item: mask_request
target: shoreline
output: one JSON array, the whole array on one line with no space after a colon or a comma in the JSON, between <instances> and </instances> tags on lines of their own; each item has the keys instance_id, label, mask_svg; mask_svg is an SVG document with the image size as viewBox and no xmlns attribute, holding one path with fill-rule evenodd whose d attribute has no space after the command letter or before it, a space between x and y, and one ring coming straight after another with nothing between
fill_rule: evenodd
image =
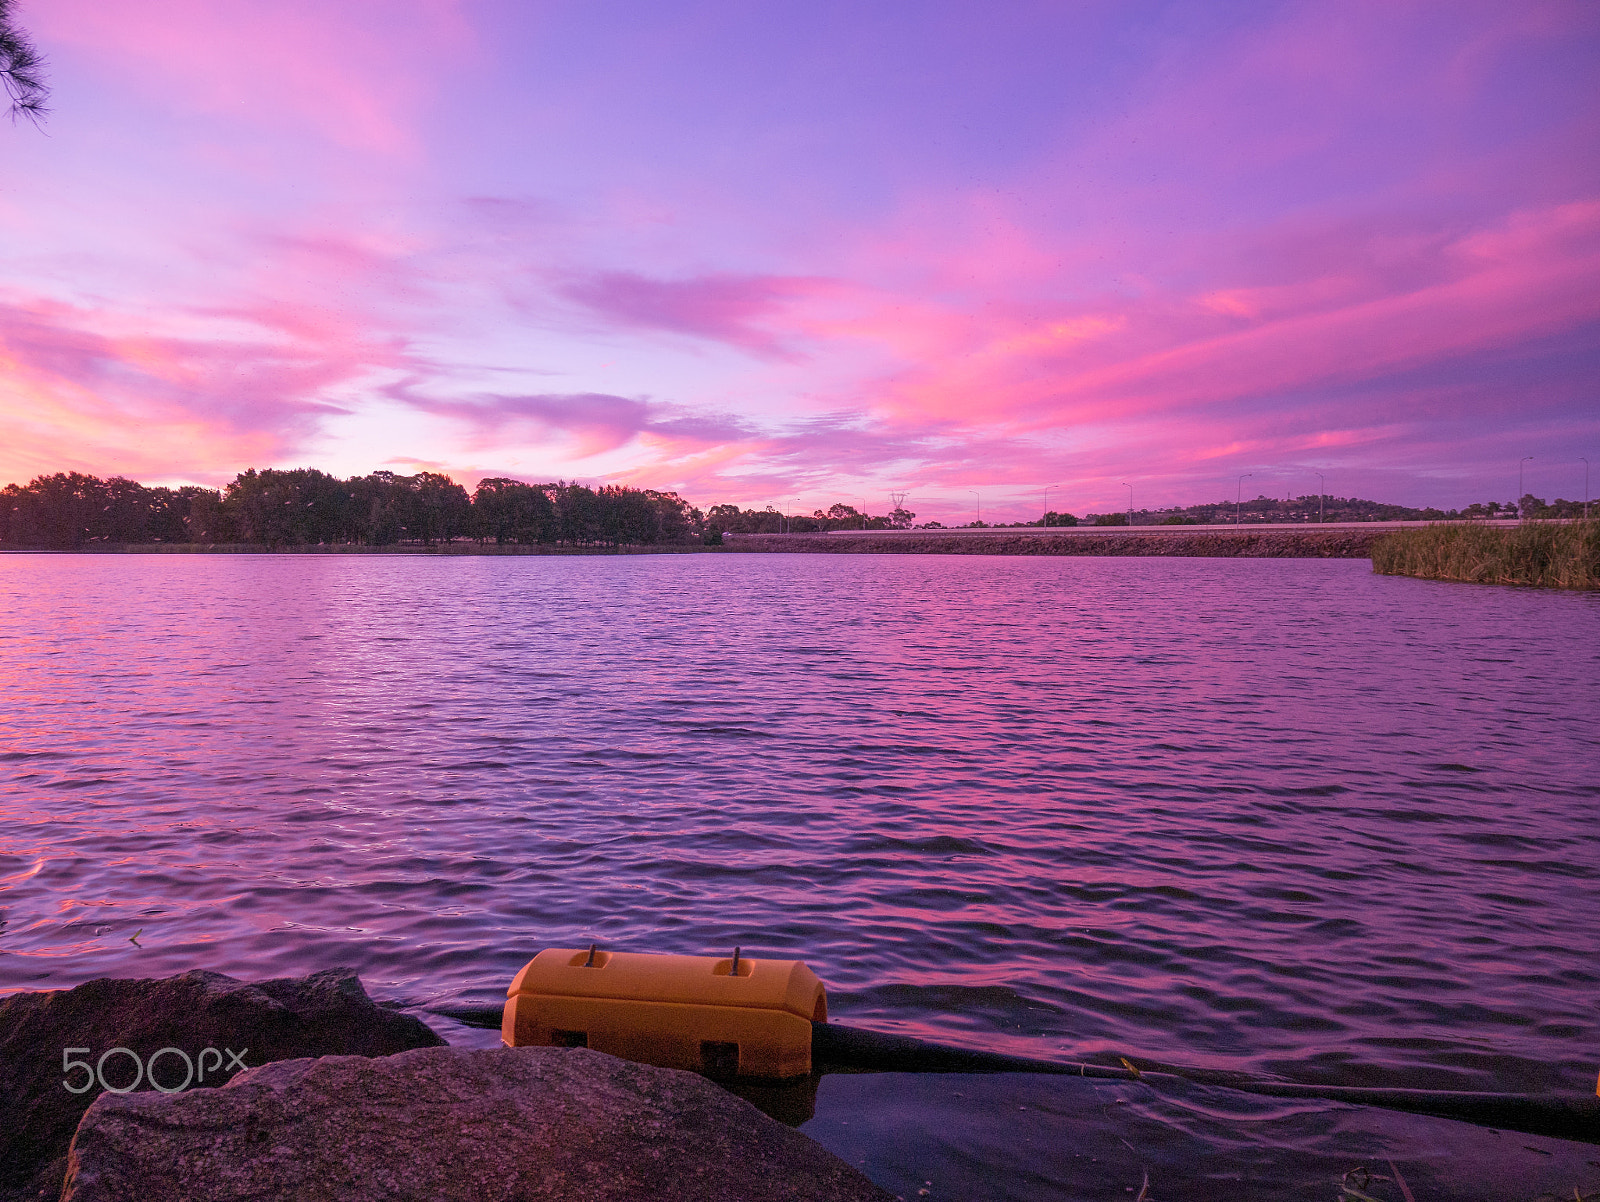
<instances>
[{"instance_id":1,"label":"shoreline","mask_svg":"<svg viewBox=\"0 0 1600 1202\"><path fill-rule=\"evenodd\" d=\"M1391 532L1386 528L1367 530L1344 528L1335 530L1195 531L1177 527L1149 531L1112 527L1081 533L1006 532L993 530L966 532L917 531L735 536L726 547L737 553L825 553L1005 555L1254 558L1370 558L1373 545Z\"/></svg>"},{"instance_id":2,"label":"shoreline","mask_svg":"<svg viewBox=\"0 0 1600 1202\"><path fill-rule=\"evenodd\" d=\"M1092 532L1055 532L994 529L967 531L882 531L793 534L729 534L721 546L696 543L628 545L609 547L459 542L421 546L223 544L112 544L68 550L40 548L3 548L0 554L92 555L177 555L200 554L270 555L525 556L581 556L718 554L891 554L1155 556L1242 558L1370 558L1373 545L1392 531L1386 526L1377 528L1197 530L1181 528L1098 528Z\"/></svg>"}]
</instances>

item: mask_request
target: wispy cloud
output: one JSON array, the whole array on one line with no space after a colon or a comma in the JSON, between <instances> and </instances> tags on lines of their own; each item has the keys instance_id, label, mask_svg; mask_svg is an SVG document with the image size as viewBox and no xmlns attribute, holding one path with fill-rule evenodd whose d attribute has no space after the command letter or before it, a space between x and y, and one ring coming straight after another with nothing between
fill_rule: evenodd
<instances>
[{"instance_id":1,"label":"wispy cloud","mask_svg":"<svg viewBox=\"0 0 1600 1202\"><path fill-rule=\"evenodd\" d=\"M4 367L8 437L0 448L0 478L17 479L64 468L202 479L231 476L230 466L278 458L312 434L323 417L342 411L335 393L363 379L381 358L342 327L301 311L264 307L252 313L177 314L163 323L140 323L37 298L0 297L0 360Z\"/></svg>"},{"instance_id":2,"label":"wispy cloud","mask_svg":"<svg viewBox=\"0 0 1600 1202\"><path fill-rule=\"evenodd\" d=\"M622 325L673 332L727 343L758 354L782 356L793 353L772 326L783 326L784 307L791 301L813 295L827 287L827 281L794 277L718 274L679 279L655 279L628 272L609 271L567 285L562 292L608 320Z\"/></svg>"}]
</instances>

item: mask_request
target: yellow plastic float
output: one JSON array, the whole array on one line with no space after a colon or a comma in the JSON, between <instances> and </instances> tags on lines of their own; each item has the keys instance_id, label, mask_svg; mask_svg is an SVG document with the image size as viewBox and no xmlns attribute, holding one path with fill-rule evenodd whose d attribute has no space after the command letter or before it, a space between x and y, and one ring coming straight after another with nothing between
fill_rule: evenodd
<instances>
[{"instance_id":1,"label":"yellow plastic float","mask_svg":"<svg viewBox=\"0 0 1600 1202\"><path fill-rule=\"evenodd\" d=\"M544 949L519 971L509 986L502 1022L502 1041L508 1046L584 1046L629 1060L704 1073L710 1076L783 1079L807 1075L811 1070L812 1023L827 1021L826 993L821 981L802 961L743 958L738 949L728 958L611 952L591 949Z\"/></svg>"}]
</instances>

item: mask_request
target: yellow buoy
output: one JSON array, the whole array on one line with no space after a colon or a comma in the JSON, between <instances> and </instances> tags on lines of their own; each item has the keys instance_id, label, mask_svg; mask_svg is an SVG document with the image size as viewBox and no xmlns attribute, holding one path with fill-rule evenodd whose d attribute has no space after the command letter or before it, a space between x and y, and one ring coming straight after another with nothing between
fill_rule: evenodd
<instances>
[{"instance_id":1,"label":"yellow buoy","mask_svg":"<svg viewBox=\"0 0 1600 1202\"><path fill-rule=\"evenodd\" d=\"M701 1072L711 1076L780 1079L806 1075L811 1071L812 1022L827 1021L826 996L822 983L802 961L743 958L739 951L725 958L610 952L591 949L545 949L524 966L511 982L503 1014L502 1039L509 1046L583 1046L642 1063Z\"/></svg>"}]
</instances>

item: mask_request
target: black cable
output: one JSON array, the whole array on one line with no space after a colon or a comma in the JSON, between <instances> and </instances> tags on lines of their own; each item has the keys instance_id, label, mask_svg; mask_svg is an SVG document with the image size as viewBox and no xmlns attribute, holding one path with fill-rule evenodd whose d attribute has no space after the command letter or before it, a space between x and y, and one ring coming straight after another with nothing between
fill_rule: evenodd
<instances>
[{"instance_id":1,"label":"black cable","mask_svg":"<svg viewBox=\"0 0 1600 1202\"><path fill-rule=\"evenodd\" d=\"M1154 1088L1172 1078L1266 1096L1317 1099L1448 1118L1504 1130L1600 1144L1600 1096L1521 1094L1303 1084L1256 1078L1243 1073L1203 1069L1146 1061L1144 1066L1128 1067L1056 1062L956 1047L834 1023L814 1023L812 1045L813 1071L820 1074L836 1071L959 1073L1028 1073L1144 1082ZM501 1026L502 1006L441 1009L431 1011L471 1026L494 1029Z\"/></svg>"},{"instance_id":2,"label":"black cable","mask_svg":"<svg viewBox=\"0 0 1600 1202\"><path fill-rule=\"evenodd\" d=\"M813 1028L813 1070L981 1073L1022 1072L1104 1079L1138 1080L1157 1088L1164 1079L1176 1078L1265 1096L1319 1099L1450 1118L1483 1126L1600 1144L1600 1095L1541 1095L1301 1084L1254 1078L1247 1074L1154 1063L1147 1068L1062 1063L959 1048L830 1023L814 1023Z\"/></svg>"}]
</instances>

